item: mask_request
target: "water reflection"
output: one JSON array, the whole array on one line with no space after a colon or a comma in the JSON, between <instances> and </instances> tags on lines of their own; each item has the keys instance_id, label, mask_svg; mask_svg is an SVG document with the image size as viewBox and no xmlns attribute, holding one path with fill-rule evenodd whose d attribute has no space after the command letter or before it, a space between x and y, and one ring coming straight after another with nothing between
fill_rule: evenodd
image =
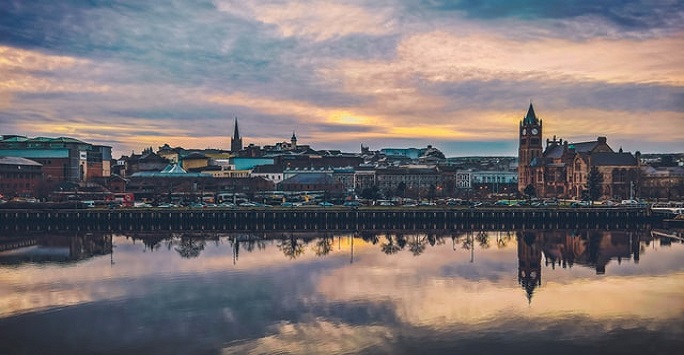
<instances>
[{"instance_id":1,"label":"water reflection","mask_svg":"<svg viewBox=\"0 0 684 355\"><path fill-rule=\"evenodd\" d=\"M48 263L55 262L60 263L75 262L97 256L108 255L112 253L112 234L82 234L80 235L48 235L24 236L0 239L0 265L15 265L25 263Z\"/></svg>"},{"instance_id":2,"label":"water reflection","mask_svg":"<svg viewBox=\"0 0 684 355\"><path fill-rule=\"evenodd\" d=\"M518 349L553 348L555 353L611 353L666 352L684 346L682 323L684 288L684 248L679 231L635 229L631 230L406 231L325 233L321 232L237 233L158 233L51 235L0 240L0 324L0 331L8 341L0 342L0 353L109 353L149 352L154 353L418 353L511 353ZM57 256L37 258L33 249L51 250ZM41 334L45 341L32 343L33 334ZM84 324L64 330L63 324ZM31 245L19 245L19 240L32 240Z\"/></svg>"}]
</instances>

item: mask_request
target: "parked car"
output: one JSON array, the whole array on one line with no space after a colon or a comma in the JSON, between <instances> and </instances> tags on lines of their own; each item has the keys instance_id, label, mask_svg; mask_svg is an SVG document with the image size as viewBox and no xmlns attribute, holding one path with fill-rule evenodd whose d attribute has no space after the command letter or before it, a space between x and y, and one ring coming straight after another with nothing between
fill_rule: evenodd
<instances>
[{"instance_id":1,"label":"parked car","mask_svg":"<svg viewBox=\"0 0 684 355\"><path fill-rule=\"evenodd\" d=\"M570 206L574 208L581 207L588 207L592 205L592 202L590 201L575 201L571 203Z\"/></svg>"},{"instance_id":2,"label":"parked car","mask_svg":"<svg viewBox=\"0 0 684 355\"><path fill-rule=\"evenodd\" d=\"M174 208L178 207L177 205L169 203L162 203L157 206L159 208Z\"/></svg>"}]
</instances>

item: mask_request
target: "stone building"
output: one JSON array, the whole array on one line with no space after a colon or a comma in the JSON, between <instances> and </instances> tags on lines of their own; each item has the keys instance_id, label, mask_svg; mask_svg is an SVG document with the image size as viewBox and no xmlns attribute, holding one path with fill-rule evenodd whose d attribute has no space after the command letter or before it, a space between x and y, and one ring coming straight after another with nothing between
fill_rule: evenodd
<instances>
[{"instance_id":1,"label":"stone building","mask_svg":"<svg viewBox=\"0 0 684 355\"><path fill-rule=\"evenodd\" d=\"M593 167L597 168L602 177L601 191L603 197L621 199L626 199L632 197L638 182L639 169L640 165L638 151L635 156L620 149L617 153L608 145L606 137L599 137L594 141L571 143L555 137L546 140L546 146L542 151L542 121L536 115L531 103L527 114L519 124L519 144L518 189L522 194L528 186L533 186L536 197L553 198L567 198L582 199L585 195L588 188L588 179L590 172Z\"/></svg>"}]
</instances>

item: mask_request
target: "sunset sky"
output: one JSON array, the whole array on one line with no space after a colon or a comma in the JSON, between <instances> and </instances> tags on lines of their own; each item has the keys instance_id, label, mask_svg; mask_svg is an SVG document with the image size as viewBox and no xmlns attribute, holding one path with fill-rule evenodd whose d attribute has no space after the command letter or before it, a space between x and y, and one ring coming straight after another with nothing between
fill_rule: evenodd
<instances>
[{"instance_id":1,"label":"sunset sky","mask_svg":"<svg viewBox=\"0 0 684 355\"><path fill-rule=\"evenodd\" d=\"M449 155L517 155L517 126L531 100L543 121L545 139L555 135L571 141L584 141L604 134L613 148L645 152L684 152L684 0L587 0L567 1L529 0L422 0L290 1L284 0L92 1L4 1L0 9L0 133L33 136L67 136L113 147L115 157L166 143L176 147L229 149L234 117L238 116L243 142L261 145L284 141L296 130L299 142L318 148L358 152L362 143L372 149L435 146Z\"/></svg>"}]
</instances>

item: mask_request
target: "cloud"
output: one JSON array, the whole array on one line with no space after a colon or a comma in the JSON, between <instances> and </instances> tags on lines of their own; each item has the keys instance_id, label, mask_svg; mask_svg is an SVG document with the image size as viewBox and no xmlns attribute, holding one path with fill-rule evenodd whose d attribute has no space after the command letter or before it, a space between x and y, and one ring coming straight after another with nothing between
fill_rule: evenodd
<instances>
[{"instance_id":1,"label":"cloud","mask_svg":"<svg viewBox=\"0 0 684 355\"><path fill-rule=\"evenodd\" d=\"M234 1L217 1L217 8L221 11L226 12L250 19L255 19L263 23L276 26L280 35L287 37L293 36L310 38L316 41L322 41L334 38L357 34L376 36L389 34L394 30L393 11L392 7L376 7L370 8L344 3L332 3L328 1L307 1L303 2L291 1L277 1L255 2L246 3L232 0Z\"/></svg>"},{"instance_id":2,"label":"cloud","mask_svg":"<svg viewBox=\"0 0 684 355\"><path fill-rule=\"evenodd\" d=\"M464 13L471 18L490 20L496 20L504 18L512 18L530 21L545 19L566 19L588 17L604 19L615 25L628 30L644 30L674 27L682 29L681 19L684 15L684 3L680 0L648 2L640 0L611 0L598 2L590 0L583 0L568 2L552 2L541 0L462 0L458 1L444 0L421 1L419 6L438 11L458 11Z\"/></svg>"}]
</instances>

